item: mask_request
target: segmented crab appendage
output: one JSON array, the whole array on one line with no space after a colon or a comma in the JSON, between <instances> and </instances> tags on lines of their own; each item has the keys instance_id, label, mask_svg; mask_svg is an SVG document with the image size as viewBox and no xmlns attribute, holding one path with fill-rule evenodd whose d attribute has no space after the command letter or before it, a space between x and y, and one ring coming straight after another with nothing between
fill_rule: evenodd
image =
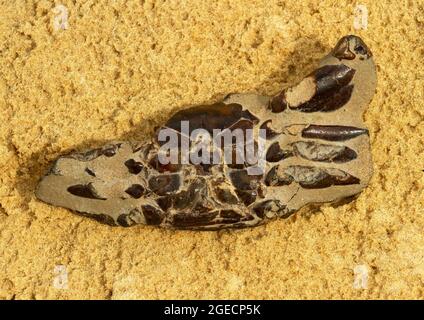
<instances>
[{"instance_id":1,"label":"segmented crab appendage","mask_svg":"<svg viewBox=\"0 0 424 320\"><path fill-rule=\"evenodd\" d=\"M323 59L318 69L294 86L285 90L273 97L260 96L252 94L232 94L219 103L194 107L178 112L168 120L151 140L135 146L127 142L116 142L104 147L83 153L76 153L60 157L39 184L36 194L38 198L48 203L68 208L111 225L131 226L137 223L184 229L211 230L254 226L276 217L286 217L308 204L339 201L357 194L367 185L372 173L372 168L368 132L362 121L362 113L374 94L375 86L375 69L370 51L358 37L348 36L340 40L335 49Z\"/></svg>"}]
</instances>

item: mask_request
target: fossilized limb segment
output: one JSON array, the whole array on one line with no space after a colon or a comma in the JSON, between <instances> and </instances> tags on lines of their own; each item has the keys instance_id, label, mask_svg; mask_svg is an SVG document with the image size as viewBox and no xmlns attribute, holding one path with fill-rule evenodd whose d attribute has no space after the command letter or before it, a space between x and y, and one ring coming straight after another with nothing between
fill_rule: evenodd
<instances>
[{"instance_id":1,"label":"fossilized limb segment","mask_svg":"<svg viewBox=\"0 0 424 320\"><path fill-rule=\"evenodd\" d=\"M312 124L302 130L302 137L305 138L320 139L330 141L343 141L351 139L364 134L369 134L367 129L349 126L329 125L318 125Z\"/></svg>"},{"instance_id":2,"label":"fossilized limb segment","mask_svg":"<svg viewBox=\"0 0 424 320\"><path fill-rule=\"evenodd\" d=\"M346 146L338 145L324 144L312 141L299 141L291 144L294 154L308 160L315 161L329 162L340 163L344 163L353 160L357 158L357 153L352 149Z\"/></svg>"},{"instance_id":3,"label":"fossilized limb segment","mask_svg":"<svg viewBox=\"0 0 424 320\"><path fill-rule=\"evenodd\" d=\"M354 85L350 83L355 73L355 70L343 64L337 65L326 65L318 69L308 76L295 86L284 90L270 101L270 107L273 112L278 113L283 111L287 108L298 111L305 112L325 112L334 111L344 106L350 100Z\"/></svg>"}]
</instances>

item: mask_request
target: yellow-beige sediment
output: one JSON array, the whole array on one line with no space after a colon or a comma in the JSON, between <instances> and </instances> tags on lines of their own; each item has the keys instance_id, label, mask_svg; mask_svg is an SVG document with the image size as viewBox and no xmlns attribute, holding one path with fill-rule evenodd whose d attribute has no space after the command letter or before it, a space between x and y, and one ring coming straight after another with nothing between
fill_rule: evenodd
<instances>
[{"instance_id":1,"label":"yellow-beige sediment","mask_svg":"<svg viewBox=\"0 0 424 320\"><path fill-rule=\"evenodd\" d=\"M49 1L3 2L0 6L0 299L89 298L423 298L424 264L424 145L424 71L423 62L424 2L362 1L368 12L367 29L354 30L356 2L298 1L147 1L69 1L57 2ZM370 132L374 170L370 185L355 202L336 208L326 207L312 215L307 213L249 230L206 233L162 230L149 227L112 228L42 203L35 198L34 191L38 181L53 159L64 152L98 146L112 139L139 140L176 111L188 105L216 101L231 92L277 93L280 89L299 80L316 68L318 61L341 36L352 33L361 36L373 52L378 74L377 92L363 117ZM59 23L58 17L68 12L68 24Z\"/></svg>"}]
</instances>

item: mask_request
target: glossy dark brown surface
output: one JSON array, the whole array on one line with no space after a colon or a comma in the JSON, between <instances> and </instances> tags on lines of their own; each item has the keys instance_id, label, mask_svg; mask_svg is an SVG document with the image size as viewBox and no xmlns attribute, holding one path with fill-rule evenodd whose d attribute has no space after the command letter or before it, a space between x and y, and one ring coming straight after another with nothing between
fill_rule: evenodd
<instances>
[{"instance_id":1,"label":"glossy dark brown surface","mask_svg":"<svg viewBox=\"0 0 424 320\"><path fill-rule=\"evenodd\" d=\"M327 125L310 125L302 131L302 137L306 138L319 139L331 141L344 141L360 136L358 135L368 134L368 130L363 128L353 127L349 126Z\"/></svg>"}]
</instances>

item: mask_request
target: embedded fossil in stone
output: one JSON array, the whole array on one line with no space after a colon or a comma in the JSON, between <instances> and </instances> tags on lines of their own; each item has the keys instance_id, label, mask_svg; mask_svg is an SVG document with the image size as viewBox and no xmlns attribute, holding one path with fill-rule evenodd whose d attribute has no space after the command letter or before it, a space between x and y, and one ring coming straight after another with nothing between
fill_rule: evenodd
<instances>
[{"instance_id":1,"label":"embedded fossil in stone","mask_svg":"<svg viewBox=\"0 0 424 320\"><path fill-rule=\"evenodd\" d=\"M285 218L303 207L319 203L337 202L357 194L366 187L372 174L372 166L368 132L362 120L363 113L374 94L376 83L376 72L371 52L358 36L346 36L339 41L336 46L320 63L317 69L297 84L271 97L252 94L232 94L216 104L193 107L177 112L159 129L158 134L137 145L126 142L113 142L106 146L81 153L73 153L59 157L37 186L36 195L42 201L69 209L107 224L125 226L142 224L181 229L211 230L257 226L276 217ZM196 136L189 148L188 158L181 150L186 138L190 137L200 129L210 134L219 129L218 140L224 140L228 132L241 134L242 143L233 136L224 145L209 147L209 155L197 147L203 143L202 136ZM161 159L161 149L166 143L158 137L162 129L171 130L178 138L178 142L168 152L177 155L178 163L164 163ZM265 149L263 170L255 170L260 166L242 156L248 149L259 154L262 142ZM265 139L261 139L259 132L265 132Z\"/></svg>"}]
</instances>

